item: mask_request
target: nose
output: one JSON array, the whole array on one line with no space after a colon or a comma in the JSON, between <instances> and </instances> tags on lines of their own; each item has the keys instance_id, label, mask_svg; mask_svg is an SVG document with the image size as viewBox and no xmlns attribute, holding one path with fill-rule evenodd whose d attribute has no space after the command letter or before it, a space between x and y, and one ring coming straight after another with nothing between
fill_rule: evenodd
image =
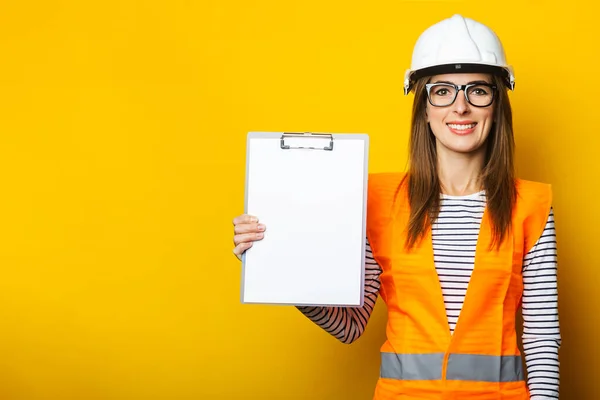
<instances>
[{"instance_id":1,"label":"nose","mask_svg":"<svg viewBox=\"0 0 600 400\"><path fill-rule=\"evenodd\" d=\"M454 112L455 112L460 115L466 114L466 113L470 111L468 102L467 102L464 90L460 90L457 95L457 97L454 103Z\"/></svg>"}]
</instances>

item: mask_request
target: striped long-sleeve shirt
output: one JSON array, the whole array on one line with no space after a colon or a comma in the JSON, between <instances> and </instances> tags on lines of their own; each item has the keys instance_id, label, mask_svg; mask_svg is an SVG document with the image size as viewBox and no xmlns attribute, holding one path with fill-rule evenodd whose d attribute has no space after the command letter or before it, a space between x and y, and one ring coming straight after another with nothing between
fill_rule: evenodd
<instances>
[{"instance_id":1,"label":"striped long-sleeve shirt","mask_svg":"<svg viewBox=\"0 0 600 400\"><path fill-rule=\"evenodd\" d=\"M558 352L561 342L558 314L557 273L557 251L553 209L551 209L544 231L534 246L525 256L523 262L523 279L524 289L522 306L523 322L523 343L528 383L532 400L557 399L559 394L559 361ZM440 213L432 228L434 259L442 290L450 329L452 334L461 311L474 265L475 250L481 221L485 207L485 193L481 192L467 196L442 196ZM364 331L379 295L381 268L373 257L367 240L365 264L365 302L362 308L328 307L297 307L300 311L319 326L344 343L350 343L359 338Z\"/></svg>"}]
</instances>

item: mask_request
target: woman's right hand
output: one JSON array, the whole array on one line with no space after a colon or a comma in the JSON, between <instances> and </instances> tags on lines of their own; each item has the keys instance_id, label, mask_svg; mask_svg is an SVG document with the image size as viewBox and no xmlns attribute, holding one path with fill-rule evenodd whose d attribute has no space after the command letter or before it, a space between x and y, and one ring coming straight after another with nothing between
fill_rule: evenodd
<instances>
[{"instance_id":1,"label":"woman's right hand","mask_svg":"<svg viewBox=\"0 0 600 400\"><path fill-rule=\"evenodd\" d=\"M243 253L252 246L254 241L262 240L264 236L264 232L266 228L264 224L260 224L257 217L245 214L238 216L233 219L234 231L234 247L233 252L240 261Z\"/></svg>"}]
</instances>

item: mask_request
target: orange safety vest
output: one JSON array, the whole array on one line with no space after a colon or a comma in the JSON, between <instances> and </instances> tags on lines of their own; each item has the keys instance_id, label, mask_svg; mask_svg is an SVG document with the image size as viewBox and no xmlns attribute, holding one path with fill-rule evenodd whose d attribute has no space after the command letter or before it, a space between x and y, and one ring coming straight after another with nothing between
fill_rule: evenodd
<instances>
[{"instance_id":1,"label":"orange safety vest","mask_svg":"<svg viewBox=\"0 0 600 400\"><path fill-rule=\"evenodd\" d=\"M477 243L474 268L462 310L453 335L450 333L443 297L434 262L431 233L430 228L421 243L409 252L404 247L409 215L408 195L404 184L400 185L404 174L394 173L370 174L367 219L367 235L374 257L382 268L380 293L388 308L387 339L381 348L381 366L374 396L374 400L411 400L416 399L443 400L526 400L530 398L524 375L524 369L516 335L516 314L521 302L523 288L522 271L523 256L531 249L542 233L550 210L552 193L549 185L521 180L517 182L518 198L512 220L513 230L498 250L490 248L492 233L489 216L485 210Z\"/></svg>"}]
</instances>

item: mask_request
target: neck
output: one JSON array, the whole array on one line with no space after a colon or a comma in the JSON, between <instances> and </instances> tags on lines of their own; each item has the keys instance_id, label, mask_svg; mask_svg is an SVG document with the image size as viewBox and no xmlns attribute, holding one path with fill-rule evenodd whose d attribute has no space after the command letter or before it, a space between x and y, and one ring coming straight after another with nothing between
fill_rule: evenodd
<instances>
[{"instance_id":1,"label":"neck","mask_svg":"<svg viewBox=\"0 0 600 400\"><path fill-rule=\"evenodd\" d=\"M438 165L437 167L442 193L455 196L469 195L480 191L484 188L480 176L484 163L484 153L480 152L472 154L464 154L442 151L438 153L437 161Z\"/></svg>"}]
</instances>

